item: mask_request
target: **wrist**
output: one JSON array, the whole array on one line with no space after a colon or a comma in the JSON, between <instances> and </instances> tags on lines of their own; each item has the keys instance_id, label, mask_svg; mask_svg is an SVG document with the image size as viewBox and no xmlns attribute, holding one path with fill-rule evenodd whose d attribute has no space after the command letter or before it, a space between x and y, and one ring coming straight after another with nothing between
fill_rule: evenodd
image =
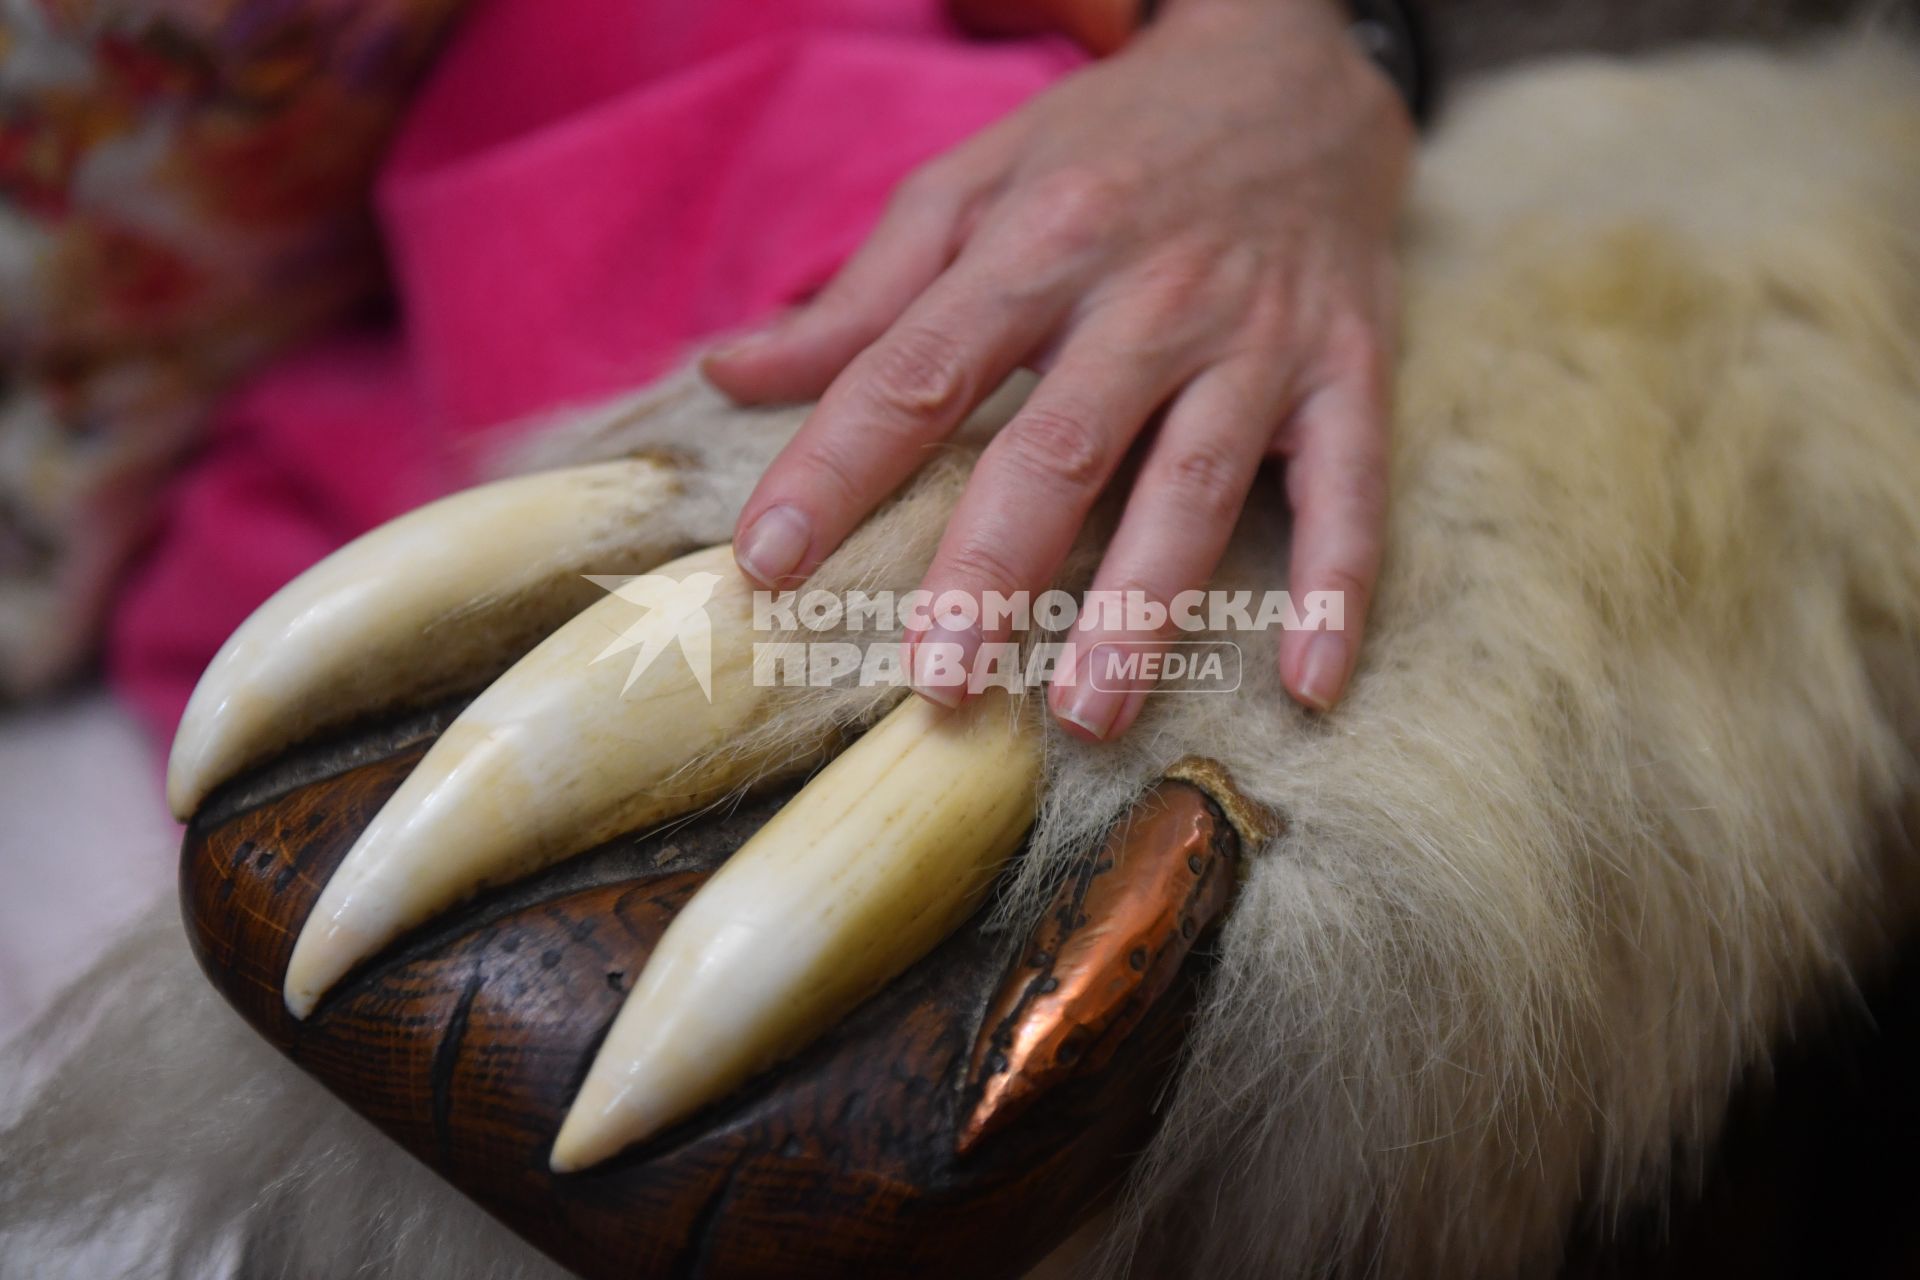
<instances>
[{"instance_id":1,"label":"wrist","mask_svg":"<svg viewBox=\"0 0 1920 1280\"><path fill-rule=\"evenodd\" d=\"M1137 21L1182 30L1221 25L1240 30L1249 39L1292 42L1320 38L1346 41L1389 82L1415 124L1424 124L1430 118L1436 93L1436 75L1415 0L1140 0Z\"/></svg>"},{"instance_id":2,"label":"wrist","mask_svg":"<svg viewBox=\"0 0 1920 1280\"><path fill-rule=\"evenodd\" d=\"M1137 0L1133 9L1138 28L1169 26L1225 25L1245 29L1251 26L1265 27L1280 39L1305 28L1333 31L1344 27L1349 17L1345 0Z\"/></svg>"},{"instance_id":3,"label":"wrist","mask_svg":"<svg viewBox=\"0 0 1920 1280\"><path fill-rule=\"evenodd\" d=\"M1304 12L1328 16L1343 17L1346 9L1341 0L1145 0L1137 7L1143 20L1161 17L1207 13L1270 15Z\"/></svg>"}]
</instances>

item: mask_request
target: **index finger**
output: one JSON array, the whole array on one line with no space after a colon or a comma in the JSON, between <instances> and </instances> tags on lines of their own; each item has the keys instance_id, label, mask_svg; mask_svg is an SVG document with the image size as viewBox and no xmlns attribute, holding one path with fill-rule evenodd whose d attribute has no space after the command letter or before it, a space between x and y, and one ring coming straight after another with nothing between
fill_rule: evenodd
<instances>
[{"instance_id":1,"label":"index finger","mask_svg":"<svg viewBox=\"0 0 1920 1280\"><path fill-rule=\"evenodd\" d=\"M735 554L742 571L764 587L791 585L805 578L858 523L923 463L927 449L943 440L1044 340L1066 309L1061 297L1015 284L1005 270L970 265L965 256L934 283L878 341L861 353L833 383L795 436L773 462L746 503L736 527Z\"/></svg>"}]
</instances>

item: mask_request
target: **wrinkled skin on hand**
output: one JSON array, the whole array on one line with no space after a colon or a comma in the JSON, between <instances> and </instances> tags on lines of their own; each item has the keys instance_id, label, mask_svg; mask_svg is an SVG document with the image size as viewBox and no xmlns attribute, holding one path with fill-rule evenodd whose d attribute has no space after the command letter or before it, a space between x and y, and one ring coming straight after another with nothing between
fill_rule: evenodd
<instances>
[{"instance_id":1,"label":"wrinkled skin on hand","mask_svg":"<svg viewBox=\"0 0 1920 1280\"><path fill-rule=\"evenodd\" d=\"M1183 0L1115 57L1086 69L905 180L871 238L819 297L792 316L709 357L708 376L742 402L820 398L820 404L742 509L735 542L742 570L765 586L795 586L1017 366L1044 371L1025 408L987 448L922 585L931 593L1044 590L1101 492L1121 474L1129 486L1122 517L1092 586L1161 601L1205 584L1268 458L1281 460L1295 525L1288 589L1344 592L1344 631L1290 631L1280 648L1281 676L1295 699L1318 710L1330 709L1348 685L1379 564L1384 522L1388 386L1397 292L1391 240L1409 172L1413 125L1389 82L1363 57L1332 0ZM1051 711L1080 735L1101 740L1126 731L1149 691L1140 685L1094 689L1085 677L1094 643L1131 636L1100 630L1081 620L1079 679L1050 690ZM911 638L974 648L1006 637L947 618ZM940 702L956 702L964 691L932 684L916 649L916 686Z\"/></svg>"}]
</instances>

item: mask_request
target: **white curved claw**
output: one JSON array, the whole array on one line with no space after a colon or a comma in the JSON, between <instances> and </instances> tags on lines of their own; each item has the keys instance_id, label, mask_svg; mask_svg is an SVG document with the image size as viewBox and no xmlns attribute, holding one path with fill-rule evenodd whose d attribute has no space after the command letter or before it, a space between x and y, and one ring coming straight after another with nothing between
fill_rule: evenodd
<instances>
[{"instance_id":1,"label":"white curved claw","mask_svg":"<svg viewBox=\"0 0 1920 1280\"><path fill-rule=\"evenodd\" d=\"M697 892L663 934L596 1057L555 1142L551 1166L562 1173L588 1167L678 1120L799 1048L936 945L964 920L1000 865L1017 847L1034 818L1040 762L1037 732L1005 695L994 691L951 713L911 697L810 781Z\"/></svg>"},{"instance_id":2,"label":"white curved claw","mask_svg":"<svg viewBox=\"0 0 1920 1280\"><path fill-rule=\"evenodd\" d=\"M174 738L168 768L167 797L175 817L187 821L214 787L287 746L371 712L468 688L590 602L597 593L580 574L639 572L674 554L681 546L657 515L678 487L671 468L653 460L635 459L528 475L459 492L395 519L333 553L282 588L233 633L201 677Z\"/></svg>"},{"instance_id":3,"label":"white curved claw","mask_svg":"<svg viewBox=\"0 0 1920 1280\"><path fill-rule=\"evenodd\" d=\"M714 754L748 729L771 691L753 681L752 587L735 566L729 545L696 552L628 583L567 622L495 681L458 716L365 829L321 894L294 947L284 985L286 1007L300 1018L349 970L405 931L491 884L510 880L619 834L690 811L719 797L767 763L743 752Z\"/></svg>"}]
</instances>

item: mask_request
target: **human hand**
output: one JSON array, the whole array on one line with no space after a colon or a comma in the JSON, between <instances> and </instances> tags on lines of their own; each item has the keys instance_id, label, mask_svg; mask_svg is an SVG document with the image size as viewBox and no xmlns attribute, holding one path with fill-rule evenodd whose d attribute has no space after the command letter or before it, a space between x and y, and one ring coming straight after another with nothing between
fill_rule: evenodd
<instances>
[{"instance_id":1,"label":"human hand","mask_svg":"<svg viewBox=\"0 0 1920 1280\"><path fill-rule=\"evenodd\" d=\"M734 540L741 569L765 586L795 586L1021 363L1045 370L1025 406L985 449L922 583L931 594L1036 591L1047 586L1100 493L1136 441L1144 445L1136 477L1093 587L1167 602L1212 574L1264 458L1281 457L1295 520L1290 590L1345 592L1345 631L1288 631L1278 658L1284 683L1298 701L1324 711L1341 697L1353 668L1383 543L1390 350L1396 295L1391 239L1409 168L1413 127L1397 94L1348 37L1343 10L1329 0L1181 0L1121 54L1081 72L904 181L874 234L817 299L769 330L711 355L705 369L720 389L745 402L821 398L805 425L767 471L742 511ZM1050 691L1052 712L1086 738L1112 738L1133 723L1147 689L1093 689L1084 672L1096 642L1150 638L1083 629L1081 678ZM938 626L909 640L954 642L967 655L1003 634ZM915 686L938 702L957 702L963 690L929 684L916 649Z\"/></svg>"}]
</instances>

